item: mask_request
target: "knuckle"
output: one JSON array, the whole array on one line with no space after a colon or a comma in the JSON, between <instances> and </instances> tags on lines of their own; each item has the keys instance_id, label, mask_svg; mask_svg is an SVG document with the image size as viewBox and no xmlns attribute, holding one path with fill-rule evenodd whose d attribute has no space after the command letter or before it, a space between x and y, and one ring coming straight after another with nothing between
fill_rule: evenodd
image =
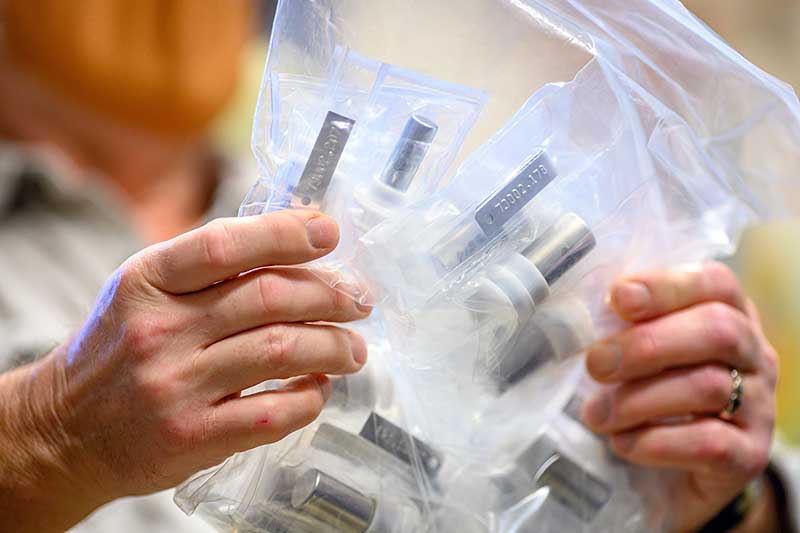
<instances>
[{"instance_id":1,"label":"knuckle","mask_svg":"<svg viewBox=\"0 0 800 533\"><path fill-rule=\"evenodd\" d=\"M133 374L133 379L137 391L137 395L143 403L158 412L162 408L170 405L179 397L179 392L174 382L163 369L159 369L159 371L155 372L141 370Z\"/></svg>"},{"instance_id":2,"label":"knuckle","mask_svg":"<svg viewBox=\"0 0 800 533\"><path fill-rule=\"evenodd\" d=\"M333 374L348 374L354 372L358 368L354 358L354 343L363 342L360 338L359 334L350 330L334 326L317 326L322 328L321 331L327 338L325 342L324 354L319 358L320 369L326 373Z\"/></svg>"},{"instance_id":3,"label":"knuckle","mask_svg":"<svg viewBox=\"0 0 800 533\"><path fill-rule=\"evenodd\" d=\"M340 363L339 370L343 371L347 371L351 369L354 361L353 356L356 350L361 349L366 349L366 342L360 334L350 329L336 328L336 348Z\"/></svg>"},{"instance_id":4,"label":"knuckle","mask_svg":"<svg viewBox=\"0 0 800 533\"><path fill-rule=\"evenodd\" d=\"M270 416L278 422L272 427L272 434L270 440L273 442L279 441L288 435L311 424L321 413L324 406L321 392L318 394L311 394L303 404L298 406L291 412L287 412L277 406L266 416Z\"/></svg>"},{"instance_id":5,"label":"knuckle","mask_svg":"<svg viewBox=\"0 0 800 533\"><path fill-rule=\"evenodd\" d=\"M659 348L658 333L655 327L651 325L637 327L632 330L630 339L629 348L633 356L638 359L651 361L657 359L659 352Z\"/></svg>"},{"instance_id":6,"label":"knuckle","mask_svg":"<svg viewBox=\"0 0 800 533\"><path fill-rule=\"evenodd\" d=\"M765 340L763 348L762 346L763 358L764 360L777 370L779 363L779 357L777 352L770 342L766 341Z\"/></svg>"},{"instance_id":7,"label":"knuckle","mask_svg":"<svg viewBox=\"0 0 800 533\"><path fill-rule=\"evenodd\" d=\"M136 286L140 278L140 273L152 285L160 288L165 285L165 280L173 277L177 262L174 249L167 241L151 246L131 258L122 266L126 267L125 278L123 282L125 286Z\"/></svg>"},{"instance_id":8,"label":"knuckle","mask_svg":"<svg viewBox=\"0 0 800 533\"><path fill-rule=\"evenodd\" d=\"M612 451L618 458L633 461L635 460L635 453L632 447L621 445L619 439L613 436L609 440L609 445Z\"/></svg>"},{"instance_id":9,"label":"knuckle","mask_svg":"<svg viewBox=\"0 0 800 533\"><path fill-rule=\"evenodd\" d=\"M101 296L98 300L103 306L107 306L113 302L118 305L133 304L144 301L153 301L158 299L158 288L160 284L160 277L153 278L161 273L156 269L149 268L149 263L144 257L134 256L126 261L113 272L101 290Z\"/></svg>"},{"instance_id":10,"label":"knuckle","mask_svg":"<svg viewBox=\"0 0 800 533\"><path fill-rule=\"evenodd\" d=\"M667 439L659 439L657 440L653 440L648 443L646 451L644 453L652 457L666 457L670 456L674 452L670 443Z\"/></svg>"},{"instance_id":11,"label":"knuckle","mask_svg":"<svg viewBox=\"0 0 800 533\"><path fill-rule=\"evenodd\" d=\"M269 236L270 242L270 246L278 256L286 254L292 239L297 240L297 237L292 235L292 231L295 220L294 217L286 213L274 213L264 217L265 234Z\"/></svg>"},{"instance_id":12,"label":"knuckle","mask_svg":"<svg viewBox=\"0 0 800 533\"><path fill-rule=\"evenodd\" d=\"M702 404L713 408L725 406L730 390L730 377L729 373L719 367L709 365L701 368L690 375L691 386L693 391L700 396Z\"/></svg>"},{"instance_id":13,"label":"knuckle","mask_svg":"<svg viewBox=\"0 0 800 533\"><path fill-rule=\"evenodd\" d=\"M764 371L769 385L771 389L775 389L777 385L779 374L779 358L777 352L771 344L767 343L763 348L763 357Z\"/></svg>"},{"instance_id":14,"label":"knuckle","mask_svg":"<svg viewBox=\"0 0 800 533\"><path fill-rule=\"evenodd\" d=\"M142 279L140 272L143 267L141 258L131 258L122 264L114 273L112 278L115 285L121 289L126 290L139 288Z\"/></svg>"},{"instance_id":15,"label":"knuckle","mask_svg":"<svg viewBox=\"0 0 800 533\"><path fill-rule=\"evenodd\" d=\"M288 419L284 427L287 431L287 433L305 427L310 424L319 417L325 405L325 401L324 396L320 382L310 375L303 384L303 401L295 403L292 412L288 414Z\"/></svg>"},{"instance_id":16,"label":"knuckle","mask_svg":"<svg viewBox=\"0 0 800 533\"><path fill-rule=\"evenodd\" d=\"M707 305L705 312L705 322L707 333L707 341L713 346L720 350L741 352L746 334L742 321L738 315L737 311L725 304L720 302L715 302Z\"/></svg>"},{"instance_id":17,"label":"knuckle","mask_svg":"<svg viewBox=\"0 0 800 533\"><path fill-rule=\"evenodd\" d=\"M220 268L224 267L228 264L228 260L230 243L233 238L233 233L230 229L227 222L222 219L217 219L208 223L201 234L202 236L201 240L205 257L206 264L212 268Z\"/></svg>"},{"instance_id":18,"label":"knuckle","mask_svg":"<svg viewBox=\"0 0 800 533\"><path fill-rule=\"evenodd\" d=\"M151 320L136 317L127 320L123 326L122 335L122 342L125 347L127 354L137 360L146 359L150 359L155 356L163 342L163 338L164 328L158 326Z\"/></svg>"},{"instance_id":19,"label":"knuckle","mask_svg":"<svg viewBox=\"0 0 800 533\"><path fill-rule=\"evenodd\" d=\"M100 289L91 318L98 318L112 327L117 327L119 323L125 324L125 317L130 314L132 309L142 297L142 287L131 263L127 262L116 269ZM113 313L114 319L109 319Z\"/></svg>"},{"instance_id":20,"label":"knuckle","mask_svg":"<svg viewBox=\"0 0 800 533\"><path fill-rule=\"evenodd\" d=\"M269 272L261 272L256 279L257 290L262 311L266 317L278 312L279 302L284 301L285 284L281 278Z\"/></svg>"},{"instance_id":21,"label":"knuckle","mask_svg":"<svg viewBox=\"0 0 800 533\"><path fill-rule=\"evenodd\" d=\"M193 444L197 441L195 427L190 419L175 413L162 416L158 423L158 431L165 448L166 453L172 455L178 455L185 451L194 447Z\"/></svg>"},{"instance_id":22,"label":"knuckle","mask_svg":"<svg viewBox=\"0 0 800 533\"><path fill-rule=\"evenodd\" d=\"M697 458L706 462L717 471L722 472L734 472L735 463L735 451L726 438L721 428L716 426L706 427L701 433L697 447Z\"/></svg>"},{"instance_id":23,"label":"knuckle","mask_svg":"<svg viewBox=\"0 0 800 533\"><path fill-rule=\"evenodd\" d=\"M723 264L718 262L711 262L706 264L704 269L705 281L709 289L709 293L716 295L725 301L732 303L738 303L743 301L743 297L739 281L735 274L730 268Z\"/></svg>"},{"instance_id":24,"label":"knuckle","mask_svg":"<svg viewBox=\"0 0 800 533\"><path fill-rule=\"evenodd\" d=\"M302 410L298 419L300 427L304 427L316 420L323 410L325 403L323 393L320 386L316 385L307 403Z\"/></svg>"},{"instance_id":25,"label":"knuckle","mask_svg":"<svg viewBox=\"0 0 800 533\"><path fill-rule=\"evenodd\" d=\"M351 315L354 308L354 302L349 296L338 290L325 286L323 290L327 291L329 299L327 309L327 319L334 320L338 318L347 317Z\"/></svg>"},{"instance_id":26,"label":"knuckle","mask_svg":"<svg viewBox=\"0 0 800 533\"><path fill-rule=\"evenodd\" d=\"M164 347L171 343L174 347L176 339L190 327L184 320L176 316L171 316L163 313L155 314L138 313L125 320L121 327L121 341L128 355L138 359L151 359L164 350Z\"/></svg>"},{"instance_id":27,"label":"knuckle","mask_svg":"<svg viewBox=\"0 0 800 533\"><path fill-rule=\"evenodd\" d=\"M265 353L265 365L269 368L275 370L280 369L284 369L289 365L297 343L297 337L292 335L287 326L283 325L273 325L266 328Z\"/></svg>"}]
</instances>

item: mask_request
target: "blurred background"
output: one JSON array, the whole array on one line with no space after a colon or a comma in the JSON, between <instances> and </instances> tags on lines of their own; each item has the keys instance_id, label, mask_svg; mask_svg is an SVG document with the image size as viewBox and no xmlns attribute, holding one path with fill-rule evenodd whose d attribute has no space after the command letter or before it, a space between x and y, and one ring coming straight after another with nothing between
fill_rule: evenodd
<instances>
[{"instance_id":1,"label":"blurred background","mask_svg":"<svg viewBox=\"0 0 800 533\"><path fill-rule=\"evenodd\" d=\"M778 391L779 427L787 440L800 444L800 334L800 223L778 223L752 229L744 238L739 253L729 262L740 275L749 293L760 309L767 334L781 355L782 373ZM683 3L743 55L757 66L800 89L800 31L800 3L795 0L774 0L767 2L752 0L688 0ZM261 29L252 40L245 55L242 79L235 98L215 127L216 136L222 144L245 159L249 158L249 139L251 122L266 54L269 30L276 3L269 0L262 0L259 5L262 17Z\"/></svg>"},{"instance_id":2,"label":"blurred background","mask_svg":"<svg viewBox=\"0 0 800 533\"><path fill-rule=\"evenodd\" d=\"M796 444L800 443L800 325L800 222L776 224L755 228L745 235L739 252L731 263L740 275L750 295L757 304L761 312L767 334L781 356L781 379L778 389L778 424L786 439ZM796 32L800 19L800 3L793 0L774 0L766 3L753 0L689 0L684 4L748 59L766 71L791 84L797 91L800 87L800 32Z\"/></svg>"}]
</instances>

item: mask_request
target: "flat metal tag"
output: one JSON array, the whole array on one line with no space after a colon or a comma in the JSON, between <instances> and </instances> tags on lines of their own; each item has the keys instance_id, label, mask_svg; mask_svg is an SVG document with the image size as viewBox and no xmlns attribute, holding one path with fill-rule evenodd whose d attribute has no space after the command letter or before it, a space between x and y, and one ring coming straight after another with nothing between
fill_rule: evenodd
<instances>
[{"instance_id":1,"label":"flat metal tag","mask_svg":"<svg viewBox=\"0 0 800 533\"><path fill-rule=\"evenodd\" d=\"M443 459L442 455L427 444L412 436L402 429L379 415L373 412L365 422L360 432L360 436L378 446L412 467L414 463L411 446L412 438L414 450L419 458L422 467L430 478L435 478L442 465Z\"/></svg>"},{"instance_id":2,"label":"flat metal tag","mask_svg":"<svg viewBox=\"0 0 800 533\"><path fill-rule=\"evenodd\" d=\"M320 209L326 192L346 145L351 132L355 124L354 120L329 110L326 116L317 138L298 182L292 193L292 207L314 209Z\"/></svg>"},{"instance_id":3,"label":"flat metal tag","mask_svg":"<svg viewBox=\"0 0 800 533\"><path fill-rule=\"evenodd\" d=\"M527 204L557 176L556 170L547 156L544 152L540 152L527 161L517 175L498 191L480 205L476 211L475 220L487 237L492 238L499 234L505 224Z\"/></svg>"}]
</instances>

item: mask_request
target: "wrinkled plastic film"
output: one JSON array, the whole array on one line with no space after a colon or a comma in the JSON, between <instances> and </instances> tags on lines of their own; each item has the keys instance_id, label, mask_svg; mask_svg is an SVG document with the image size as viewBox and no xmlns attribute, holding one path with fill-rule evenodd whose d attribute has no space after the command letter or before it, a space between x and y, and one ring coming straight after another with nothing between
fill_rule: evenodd
<instances>
[{"instance_id":1,"label":"wrinkled plastic film","mask_svg":"<svg viewBox=\"0 0 800 533\"><path fill-rule=\"evenodd\" d=\"M580 420L581 402L596 389L584 373L581 352L591 343L626 326L611 314L606 301L608 284L629 271L691 263L731 253L745 226L790 213L800 144L798 100L786 86L745 61L676 2L568 1L373 2L296 0L279 5L253 136L262 177L243 204L242 215L284 208L319 208L337 218L344 236L336 253L310 265L324 281L362 303L377 304L369 321L355 326L369 342L370 361L358 375L333 378L333 395L318 421L278 443L234 456L222 466L188 481L175 495L183 510L198 512L220 528L247 531L668 531L676 517L666 514L670 475L621 462Z\"/></svg>"},{"instance_id":2,"label":"wrinkled plastic film","mask_svg":"<svg viewBox=\"0 0 800 533\"><path fill-rule=\"evenodd\" d=\"M254 126L253 148L259 163L260 177L243 202L239 215L253 215L287 208L318 210L336 218L340 225L340 251L350 250L359 237L384 220L442 185L467 133L477 118L486 98L480 91L433 79L418 73L370 59L344 47L335 47L324 77L301 76L269 70L269 63ZM338 279L337 267L326 268L338 255L339 251L314 265L319 272L327 271L326 281Z\"/></svg>"}]
</instances>

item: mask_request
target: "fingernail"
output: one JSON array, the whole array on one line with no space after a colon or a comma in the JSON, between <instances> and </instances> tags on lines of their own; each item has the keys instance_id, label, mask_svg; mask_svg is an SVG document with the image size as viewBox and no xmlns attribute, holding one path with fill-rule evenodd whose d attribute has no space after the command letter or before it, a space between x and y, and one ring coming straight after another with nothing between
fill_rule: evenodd
<instances>
[{"instance_id":1,"label":"fingernail","mask_svg":"<svg viewBox=\"0 0 800 533\"><path fill-rule=\"evenodd\" d=\"M645 311L650 301L650 292L647 286L641 282L631 281L627 281L615 286L613 290L612 297L613 302L618 310L630 316L637 316Z\"/></svg>"},{"instance_id":2,"label":"fingernail","mask_svg":"<svg viewBox=\"0 0 800 533\"><path fill-rule=\"evenodd\" d=\"M363 365L367 362L368 349L365 341L362 336L355 332L349 331L351 339L351 349L353 358L358 365Z\"/></svg>"},{"instance_id":3,"label":"fingernail","mask_svg":"<svg viewBox=\"0 0 800 533\"><path fill-rule=\"evenodd\" d=\"M327 375L321 374L317 374L315 377L318 383L324 399L326 403L331 396L332 392L332 385L330 380Z\"/></svg>"},{"instance_id":4,"label":"fingernail","mask_svg":"<svg viewBox=\"0 0 800 533\"><path fill-rule=\"evenodd\" d=\"M358 310L363 313L370 313L372 309L372 306L363 304L356 301L355 305Z\"/></svg>"},{"instance_id":5,"label":"fingernail","mask_svg":"<svg viewBox=\"0 0 800 533\"><path fill-rule=\"evenodd\" d=\"M604 393L601 393L589 400L583 410L583 418L587 425L596 428L600 427L610 418L611 410L611 401L609 395Z\"/></svg>"},{"instance_id":6,"label":"fingernail","mask_svg":"<svg viewBox=\"0 0 800 533\"><path fill-rule=\"evenodd\" d=\"M598 379L603 379L612 376L620 367L622 356L621 348L615 341L603 341L591 347L587 354L587 369L592 376Z\"/></svg>"},{"instance_id":7,"label":"fingernail","mask_svg":"<svg viewBox=\"0 0 800 533\"><path fill-rule=\"evenodd\" d=\"M634 437L629 433L625 433L612 437L612 445L614 449L618 452L623 454L627 453L632 449L634 442Z\"/></svg>"},{"instance_id":8,"label":"fingernail","mask_svg":"<svg viewBox=\"0 0 800 533\"><path fill-rule=\"evenodd\" d=\"M328 249L336 246L338 239L338 227L332 219L324 216L320 216L310 219L306 224L306 229L309 241L312 246L318 249Z\"/></svg>"}]
</instances>

